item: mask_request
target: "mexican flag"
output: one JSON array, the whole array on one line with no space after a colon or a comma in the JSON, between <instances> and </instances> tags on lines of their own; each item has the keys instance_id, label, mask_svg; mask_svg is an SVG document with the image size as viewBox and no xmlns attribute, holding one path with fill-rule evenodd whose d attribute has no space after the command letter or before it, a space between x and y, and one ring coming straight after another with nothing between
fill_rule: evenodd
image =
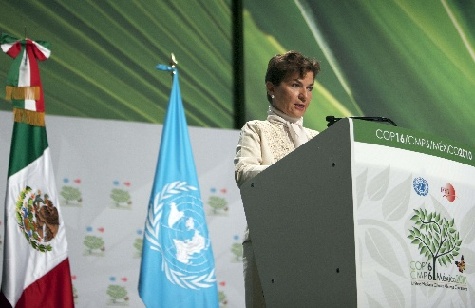
<instances>
[{"instance_id":1,"label":"mexican flag","mask_svg":"<svg viewBox=\"0 0 475 308\"><path fill-rule=\"evenodd\" d=\"M10 70L8 80L14 82L7 85L7 94L14 104L14 120L10 151L8 180L5 204L5 236L3 272L0 299L0 307L74 307L70 270L67 252L65 225L62 219L54 178L44 121L44 108L40 108L43 96L36 59L44 60L49 54L47 47L38 48L38 44L30 40L12 42L10 37L2 35L1 41L3 50L16 59L18 56L23 60L19 63L14 62L15 70ZM26 102L26 106L18 104L22 101ZM7 52L15 47L15 52Z\"/></svg>"}]
</instances>

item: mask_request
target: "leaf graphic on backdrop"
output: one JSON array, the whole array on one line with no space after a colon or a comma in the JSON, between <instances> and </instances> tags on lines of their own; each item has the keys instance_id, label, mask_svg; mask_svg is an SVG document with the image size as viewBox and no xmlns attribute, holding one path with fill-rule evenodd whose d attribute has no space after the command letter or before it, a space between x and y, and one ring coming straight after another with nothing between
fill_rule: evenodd
<instances>
[{"instance_id":1,"label":"leaf graphic on backdrop","mask_svg":"<svg viewBox=\"0 0 475 308\"><path fill-rule=\"evenodd\" d=\"M475 236L475 205L473 205L466 215L464 217L460 226L460 232L462 239L466 245L470 243L474 240Z\"/></svg>"},{"instance_id":2,"label":"leaf graphic on backdrop","mask_svg":"<svg viewBox=\"0 0 475 308\"><path fill-rule=\"evenodd\" d=\"M467 283L467 286L468 292L464 292L469 294L473 294L475 293L475 289L470 282L468 285ZM464 291L460 291L459 289L459 294L463 292ZM464 296L466 296L465 293Z\"/></svg>"},{"instance_id":3,"label":"leaf graphic on backdrop","mask_svg":"<svg viewBox=\"0 0 475 308\"><path fill-rule=\"evenodd\" d=\"M357 205L357 209L360 206L364 196L366 186L368 169L367 167L363 172L356 176L356 191Z\"/></svg>"},{"instance_id":4,"label":"leaf graphic on backdrop","mask_svg":"<svg viewBox=\"0 0 475 308\"><path fill-rule=\"evenodd\" d=\"M365 238L365 243L368 251L370 255L375 261L381 265L386 269L391 272L399 276L404 277L404 274L396 256L397 254L394 250L391 243L395 241L390 241L388 237L382 232L378 229L374 228L370 228L366 231Z\"/></svg>"},{"instance_id":5,"label":"leaf graphic on backdrop","mask_svg":"<svg viewBox=\"0 0 475 308\"><path fill-rule=\"evenodd\" d=\"M389 182L389 172L390 170L389 165L387 168L378 174L373 178L369 181L367 189L368 196L370 200L374 201L378 201L382 199L386 193L388 188Z\"/></svg>"},{"instance_id":6,"label":"leaf graphic on backdrop","mask_svg":"<svg viewBox=\"0 0 475 308\"><path fill-rule=\"evenodd\" d=\"M418 291L422 293L426 299L428 299L433 298L438 288L433 288L425 287L423 288L419 288Z\"/></svg>"},{"instance_id":7,"label":"leaf graphic on backdrop","mask_svg":"<svg viewBox=\"0 0 475 308\"><path fill-rule=\"evenodd\" d=\"M384 295L388 302L390 307L405 307L404 293L401 290L395 283L386 277L379 273L377 273L378 278L380 282Z\"/></svg>"},{"instance_id":8,"label":"leaf graphic on backdrop","mask_svg":"<svg viewBox=\"0 0 475 308\"><path fill-rule=\"evenodd\" d=\"M435 295L437 296L438 294L438 298L433 302L438 303L439 303L445 299L447 295L447 289L445 288L442 289L442 292L439 292ZM451 305L448 307L456 307L453 302L453 299L451 299ZM432 300L434 300L434 296L433 295Z\"/></svg>"},{"instance_id":9,"label":"leaf graphic on backdrop","mask_svg":"<svg viewBox=\"0 0 475 308\"><path fill-rule=\"evenodd\" d=\"M361 238L358 237L358 250L359 256L362 256L363 254L363 250L364 244L361 239ZM361 257L357 259L359 259L359 267L362 268L363 268L363 258ZM360 272L360 276L363 280L364 274L363 276L363 271L358 271Z\"/></svg>"},{"instance_id":10,"label":"leaf graphic on backdrop","mask_svg":"<svg viewBox=\"0 0 475 308\"><path fill-rule=\"evenodd\" d=\"M469 289L469 292L460 290L458 290L458 294L462 300L464 304L463 307L469 307L467 295L467 293L469 294L473 294L473 290L470 290L471 289L469 285L468 289ZM453 305L452 303L452 307L455 307L454 303Z\"/></svg>"},{"instance_id":11,"label":"leaf graphic on backdrop","mask_svg":"<svg viewBox=\"0 0 475 308\"><path fill-rule=\"evenodd\" d=\"M368 303L368 307L377 308L381 307L382 308L386 307L383 305L370 296L368 293L365 293Z\"/></svg>"},{"instance_id":12,"label":"leaf graphic on backdrop","mask_svg":"<svg viewBox=\"0 0 475 308\"><path fill-rule=\"evenodd\" d=\"M392 189L389 192L384 199L382 203L382 208L383 216L386 220L393 221L401 219L407 212L410 195L412 184L412 174L404 181L397 185Z\"/></svg>"},{"instance_id":13,"label":"leaf graphic on backdrop","mask_svg":"<svg viewBox=\"0 0 475 308\"><path fill-rule=\"evenodd\" d=\"M440 213L443 218L444 216L447 220L451 220L452 218L451 216L446 209L444 205L431 195L430 195L435 211L436 212Z\"/></svg>"}]
</instances>

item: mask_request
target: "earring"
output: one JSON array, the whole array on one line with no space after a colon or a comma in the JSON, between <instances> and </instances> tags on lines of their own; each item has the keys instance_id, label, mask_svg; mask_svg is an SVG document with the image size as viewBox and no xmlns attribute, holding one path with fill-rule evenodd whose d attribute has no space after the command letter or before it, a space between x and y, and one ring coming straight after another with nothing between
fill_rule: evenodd
<instances>
[{"instance_id":1,"label":"earring","mask_svg":"<svg viewBox=\"0 0 475 308\"><path fill-rule=\"evenodd\" d=\"M274 99L276 97L273 95L271 95L271 98Z\"/></svg>"}]
</instances>

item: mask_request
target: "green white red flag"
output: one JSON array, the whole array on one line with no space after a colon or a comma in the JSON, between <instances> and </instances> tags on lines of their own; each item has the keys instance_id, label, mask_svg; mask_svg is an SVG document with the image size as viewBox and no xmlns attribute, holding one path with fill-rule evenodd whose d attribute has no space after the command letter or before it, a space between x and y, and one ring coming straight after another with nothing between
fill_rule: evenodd
<instances>
[{"instance_id":1,"label":"green white red flag","mask_svg":"<svg viewBox=\"0 0 475 308\"><path fill-rule=\"evenodd\" d=\"M45 43L39 44L28 39L15 41L9 36L2 33L1 42L2 50L15 59L8 76L7 89L7 98L13 102L14 120L10 151L8 178L5 207L5 238L3 272L0 299L0 307L74 307L70 269L68 257L65 225L62 219L47 139L47 135L44 119L44 109L43 92L40 81L37 60L46 60L50 53Z\"/></svg>"}]
</instances>

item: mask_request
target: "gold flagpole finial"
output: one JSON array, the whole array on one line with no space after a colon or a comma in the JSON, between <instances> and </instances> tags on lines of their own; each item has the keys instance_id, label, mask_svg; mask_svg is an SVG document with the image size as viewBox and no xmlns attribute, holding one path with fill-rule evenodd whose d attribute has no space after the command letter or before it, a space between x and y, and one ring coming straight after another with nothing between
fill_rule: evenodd
<instances>
[{"instance_id":1,"label":"gold flagpole finial","mask_svg":"<svg viewBox=\"0 0 475 308\"><path fill-rule=\"evenodd\" d=\"M176 60L174 53L171 53L171 57L169 63L171 67L174 68L177 66L178 62ZM175 73L175 70L173 69L172 72L172 77Z\"/></svg>"},{"instance_id":2,"label":"gold flagpole finial","mask_svg":"<svg viewBox=\"0 0 475 308\"><path fill-rule=\"evenodd\" d=\"M175 66L179 63L176 60L175 56L172 52L171 54L170 63L169 61L170 66L175 67L177 67Z\"/></svg>"}]
</instances>

